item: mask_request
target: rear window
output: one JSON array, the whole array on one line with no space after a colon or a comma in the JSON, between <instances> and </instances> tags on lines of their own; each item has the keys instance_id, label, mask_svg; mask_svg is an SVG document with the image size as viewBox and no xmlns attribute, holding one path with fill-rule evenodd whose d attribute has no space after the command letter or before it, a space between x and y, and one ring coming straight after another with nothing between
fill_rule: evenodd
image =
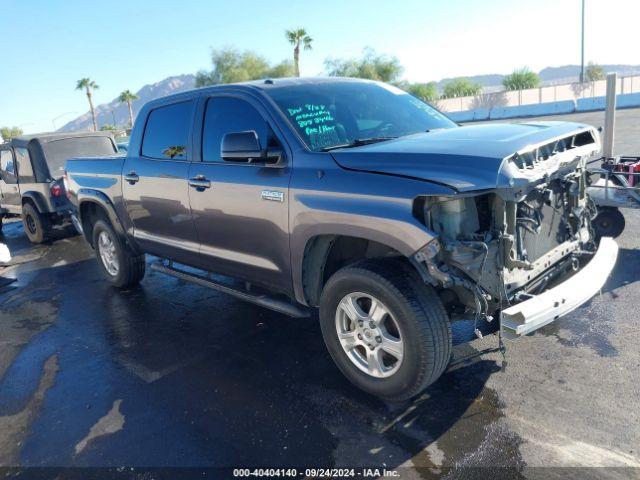
<instances>
[{"instance_id":1,"label":"rear window","mask_svg":"<svg viewBox=\"0 0 640 480\"><path fill-rule=\"evenodd\" d=\"M72 137L52 140L42 144L46 161L51 177L56 178L60 178L67 160L74 157L92 157L112 155L116 153L115 147L110 137L104 136L89 136L85 137Z\"/></svg>"},{"instance_id":2,"label":"rear window","mask_svg":"<svg viewBox=\"0 0 640 480\"><path fill-rule=\"evenodd\" d=\"M18 167L18 173L20 178L20 182L24 183L28 183L35 182L35 179L29 153L27 149L23 147L14 148L16 158L16 162Z\"/></svg>"},{"instance_id":3,"label":"rear window","mask_svg":"<svg viewBox=\"0 0 640 480\"><path fill-rule=\"evenodd\" d=\"M142 147L142 155L146 157L161 159L187 160L187 152L188 136L192 120L192 110L193 102L189 101L158 107L150 112L145 128Z\"/></svg>"}]
</instances>

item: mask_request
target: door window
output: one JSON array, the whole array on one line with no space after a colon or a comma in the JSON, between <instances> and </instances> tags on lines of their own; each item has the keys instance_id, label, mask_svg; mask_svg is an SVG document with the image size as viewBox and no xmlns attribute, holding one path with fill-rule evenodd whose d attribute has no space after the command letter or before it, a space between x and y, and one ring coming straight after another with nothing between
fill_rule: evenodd
<instances>
[{"instance_id":1,"label":"door window","mask_svg":"<svg viewBox=\"0 0 640 480\"><path fill-rule=\"evenodd\" d=\"M277 145L278 143L267 122L258 111L258 110L246 101L238 98L230 97L215 97L208 100L205 113L202 144L202 157L204 162L223 162L221 155L221 143L225 134L252 130L256 132L262 149Z\"/></svg>"},{"instance_id":2,"label":"door window","mask_svg":"<svg viewBox=\"0 0 640 480\"><path fill-rule=\"evenodd\" d=\"M11 150L2 150L0 153L0 171L2 178L6 184L13 184L17 183L17 179L14 159Z\"/></svg>"},{"instance_id":3,"label":"door window","mask_svg":"<svg viewBox=\"0 0 640 480\"><path fill-rule=\"evenodd\" d=\"M150 112L145 128L142 147L142 155L149 158L162 159L186 160L189 132L192 121L192 112L193 102L189 101L158 107Z\"/></svg>"}]
</instances>

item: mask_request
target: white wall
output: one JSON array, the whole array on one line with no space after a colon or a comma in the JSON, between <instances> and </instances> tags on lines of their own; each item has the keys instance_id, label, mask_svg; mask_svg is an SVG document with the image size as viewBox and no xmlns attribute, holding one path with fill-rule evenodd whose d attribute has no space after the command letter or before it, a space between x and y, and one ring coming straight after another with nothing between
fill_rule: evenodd
<instances>
[{"instance_id":1,"label":"white wall","mask_svg":"<svg viewBox=\"0 0 640 480\"><path fill-rule=\"evenodd\" d=\"M577 83L548 86L520 91L502 91L474 96L444 99L439 99L435 103L438 108L446 112L455 112L472 110L482 108L490 108L503 107L574 100L581 98L590 98L604 96L606 91L606 80L602 80L583 84ZM617 86L617 94L636 93L640 92L640 76L618 77Z\"/></svg>"}]
</instances>

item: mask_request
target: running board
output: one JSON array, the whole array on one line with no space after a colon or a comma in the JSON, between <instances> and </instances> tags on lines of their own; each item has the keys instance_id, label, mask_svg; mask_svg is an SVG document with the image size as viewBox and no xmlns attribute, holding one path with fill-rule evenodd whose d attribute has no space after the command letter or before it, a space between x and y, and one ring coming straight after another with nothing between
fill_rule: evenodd
<instances>
[{"instance_id":1,"label":"running board","mask_svg":"<svg viewBox=\"0 0 640 480\"><path fill-rule=\"evenodd\" d=\"M216 290L234 297L269 309L296 318L306 318L310 316L309 310L300 307L286 301L265 295L255 295L235 289L221 283L216 282L204 276L184 271L160 262L154 262L149 266L154 270L158 271L185 281L193 283Z\"/></svg>"}]
</instances>

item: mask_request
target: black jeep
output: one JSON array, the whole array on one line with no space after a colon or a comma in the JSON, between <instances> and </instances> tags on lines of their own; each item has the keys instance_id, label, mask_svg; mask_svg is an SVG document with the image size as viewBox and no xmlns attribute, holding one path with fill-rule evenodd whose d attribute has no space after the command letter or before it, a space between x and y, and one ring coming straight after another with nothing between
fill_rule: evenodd
<instances>
[{"instance_id":1,"label":"black jeep","mask_svg":"<svg viewBox=\"0 0 640 480\"><path fill-rule=\"evenodd\" d=\"M95 156L112 155L118 151L113 136L108 132L84 132L80 133L53 133L16 137L5 143L0 145L0 230L2 217L22 215L25 232L32 243L40 243L45 241L53 226L67 223L70 218L71 206L66 197L62 180L64 164L68 158L79 156Z\"/></svg>"}]
</instances>

